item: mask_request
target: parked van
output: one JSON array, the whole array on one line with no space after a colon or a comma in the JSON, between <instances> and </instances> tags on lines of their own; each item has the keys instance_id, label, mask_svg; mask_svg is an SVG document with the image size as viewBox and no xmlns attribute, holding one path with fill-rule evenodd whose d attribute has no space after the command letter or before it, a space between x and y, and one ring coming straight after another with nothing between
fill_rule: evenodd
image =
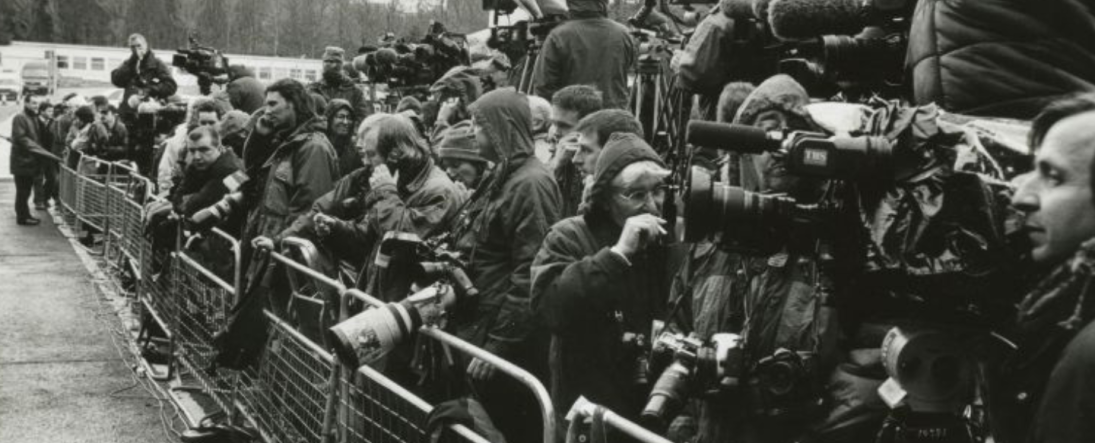
<instances>
[{"instance_id":1,"label":"parked van","mask_svg":"<svg viewBox=\"0 0 1095 443\"><path fill-rule=\"evenodd\" d=\"M52 80L49 67L47 61L35 61L28 62L23 66L21 76L23 83L23 94L50 95L54 93Z\"/></svg>"},{"instance_id":2,"label":"parked van","mask_svg":"<svg viewBox=\"0 0 1095 443\"><path fill-rule=\"evenodd\" d=\"M0 103L15 103L23 89L23 84L19 75L12 72L0 72Z\"/></svg>"}]
</instances>

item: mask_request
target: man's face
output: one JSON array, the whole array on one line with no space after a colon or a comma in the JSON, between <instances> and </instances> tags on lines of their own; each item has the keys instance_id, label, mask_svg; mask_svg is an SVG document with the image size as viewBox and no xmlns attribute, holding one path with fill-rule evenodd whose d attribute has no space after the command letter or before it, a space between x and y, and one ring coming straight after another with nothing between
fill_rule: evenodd
<instances>
[{"instance_id":1,"label":"man's face","mask_svg":"<svg viewBox=\"0 0 1095 443\"><path fill-rule=\"evenodd\" d=\"M384 160L379 154L376 148L378 141L378 133L374 130L367 130L357 141L357 149L363 160L364 166L378 166L384 164Z\"/></svg>"},{"instance_id":2,"label":"man's face","mask_svg":"<svg viewBox=\"0 0 1095 443\"><path fill-rule=\"evenodd\" d=\"M648 164L636 163L624 168L612 181L610 185L609 213L611 217L618 225L623 226L627 219L635 215L646 214L661 215L661 210L666 194L664 183L665 175L651 173Z\"/></svg>"},{"instance_id":3,"label":"man's face","mask_svg":"<svg viewBox=\"0 0 1095 443\"><path fill-rule=\"evenodd\" d=\"M116 116L114 112L110 111L110 109L106 107L102 107L99 112L101 120L106 126L110 127L114 126L116 120Z\"/></svg>"},{"instance_id":4,"label":"man's face","mask_svg":"<svg viewBox=\"0 0 1095 443\"><path fill-rule=\"evenodd\" d=\"M572 132L579 122L580 118L578 111L564 109L554 105L553 104L551 114L552 125L551 130L551 135L557 140Z\"/></svg>"},{"instance_id":5,"label":"man's face","mask_svg":"<svg viewBox=\"0 0 1095 443\"><path fill-rule=\"evenodd\" d=\"M187 151L187 161L195 168L200 171L208 169L220 156L222 151L220 147L214 147L211 141L210 137L206 136L197 141L188 140Z\"/></svg>"},{"instance_id":6,"label":"man's face","mask_svg":"<svg viewBox=\"0 0 1095 443\"><path fill-rule=\"evenodd\" d=\"M25 111L33 115L37 115L37 111L39 107L42 100L42 96L33 95L29 95L25 100L24 105Z\"/></svg>"},{"instance_id":7,"label":"man's face","mask_svg":"<svg viewBox=\"0 0 1095 443\"><path fill-rule=\"evenodd\" d=\"M384 164L393 172L398 171L407 172L407 170L420 163L424 154L411 144L401 143L389 151L384 158Z\"/></svg>"},{"instance_id":8,"label":"man's face","mask_svg":"<svg viewBox=\"0 0 1095 443\"><path fill-rule=\"evenodd\" d=\"M1013 206L1024 213L1026 218L1026 230L1033 245L1032 258L1038 263L1055 264L1070 257L1083 242L1095 236L1095 207L1093 207L1089 171L1095 149L1095 111L1067 118L1054 125L1047 133L1041 146L1034 159L1035 171L1021 183L1013 199Z\"/></svg>"},{"instance_id":9,"label":"man's face","mask_svg":"<svg viewBox=\"0 0 1095 443\"><path fill-rule=\"evenodd\" d=\"M132 39L129 41L129 45L131 52L139 58L143 58L146 53L148 49L147 44L148 43L141 39Z\"/></svg>"},{"instance_id":10,"label":"man's face","mask_svg":"<svg viewBox=\"0 0 1095 443\"><path fill-rule=\"evenodd\" d=\"M216 112L200 112L198 115L198 126L213 126L217 124L219 120Z\"/></svg>"},{"instance_id":11,"label":"man's face","mask_svg":"<svg viewBox=\"0 0 1095 443\"><path fill-rule=\"evenodd\" d=\"M341 109L333 115L332 124L332 130L334 135L343 136L349 135L351 130L352 122L350 115L350 111L346 109Z\"/></svg>"},{"instance_id":12,"label":"man's face","mask_svg":"<svg viewBox=\"0 0 1095 443\"><path fill-rule=\"evenodd\" d=\"M762 154L755 154L751 156L755 170L760 174L762 192L769 193L791 193L799 184L800 178L787 172L783 155L774 155L768 151ZM760 128L766 131L788 130L788 120L783 112L776 110L770 110L759 114L753 126Z\"/></svg>"},{"instance_id":13,"label":"man's face","mask_svg":"<svg viewBox=\"0 0 1095 443\"><path fill-rule=\"evenodd\" d=\"M467 189L475 189L477 186L481 177L480 169L472 162L464 160L454 159L441 159L441 166L449 176L453 180L463 184Z\"/></svg>"},{"instance_id":14,"label":"man's face","mask_svg":"<svg viewBox=\"0 0 1095 443\"><path fill-rule=\"evenodd\" d=\"M323 69L324 73L336 73L340 72L343 63L341 60L333 59L323 60Z\"/></svg>"},{"instance_id":15,"label":"man's face","mask_svg":"<svg viewBox=\"0 0 1095 443\"><path fill-rule=\"evenodd\" d=\"M585 176L591 176L594 174L596 162L603 147L596 132L590 131L579 132L579 148L572 160L575 165L579 166Z\"/></svg>"},{"instance_id":16,"label":"man's face","mask_svg":"<svg viewBox=\"0 0 1095 443\"><path fill-rule=\"evenodd\" d=\"M472 129L480 155L481 156L488 161L496 163L500 162L501 159L491 141L486 130L478 120L473 118L472 123Z\"/></svg>"},{"instance_id":17,"label":"man's face","mask_svg":"<svg viewBox=\"0 0 1095 443\"><path fill-rule=\"evenodd\" d=\"M277 91L266 93L265 117L274 128L285 128L295 123L295 112L291 104Z\"/></svg>"}]
</instances>

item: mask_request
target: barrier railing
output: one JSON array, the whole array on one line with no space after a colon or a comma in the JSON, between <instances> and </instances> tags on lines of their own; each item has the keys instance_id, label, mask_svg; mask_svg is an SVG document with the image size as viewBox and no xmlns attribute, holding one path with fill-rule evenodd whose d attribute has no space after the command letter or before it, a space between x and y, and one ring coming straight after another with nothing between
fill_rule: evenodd
<instances>
[{"instance_id":1,"label":"barrier railing","mask_svg":"<svg viewBox=\"0 0 1095 443\"><path fill-rule=\"evenodd\" d=\"M433 406L374 367L351 368L340 362L324 344L323 334L315 334L351 316L351 302L362 302L366 307L383 305L381 301L315 270L316 250L306 240L290 239L283 243L288 253L271 253L272 261L285 270L291 293L283 315L275 310L265 310L270 330L258 363L251 370L207 372L216 354L212 338L228 324L231 310L241 293L242 272L239 241L216 228L201 235L188 235L178 228L175 239L161 239L165 244L157 244L145 235L144 204L153 199L152 182L127 166L86 158L82 168L61 167L60 198L64 221L74 225L86 224L103 232L107 249L117 258L126 261L138 278L137 295L150 324L157 324L171 345L168 378L183 370L197 380L203 390L227 413L238 412L271 442L430 442L426 420ZM420 329L421 336L493 366L526 386L538 401L544 425L544 443L554 442L555 412L546 389L530 372L433 326ZM441 441L483 443L488 440L460 424L444 429ZM305 313L320 315L313 331L299 325L310 320Z\"/></svg>"}]
</instances>

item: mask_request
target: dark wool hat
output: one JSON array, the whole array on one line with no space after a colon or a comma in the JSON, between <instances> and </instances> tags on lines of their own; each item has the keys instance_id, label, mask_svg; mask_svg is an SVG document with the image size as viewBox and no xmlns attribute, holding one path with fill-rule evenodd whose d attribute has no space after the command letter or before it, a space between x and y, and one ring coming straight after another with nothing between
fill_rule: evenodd
<instances>
[{"instance_id":1,"label":"dark wool hat","mask_svg":"<svg viewBox=\"0 0 1095 443\"><path fill-rule=\"evenodd\" d=\"M463 121L444 131L442 138L438 145L438 155L440 159L455 159L483 163L487 162L480 154L476 144L470 121Z\"/></svg>"},{"instance_id":2,"label":"dark wool hat","mask_svg":"<svg viewBox=\"0 0 1095 443\"><path fill-rule=\"evenodd\" d=\"M603 200L613 179L630 164L646 161L651 161L665 168L664 163L658 154L639 135L628 133L613 133L605 144L595 165L593 184L590 193L590 198L593 203Z\"/></svg>"},{"instance_id":3,"label":"dark wool hat","mask_svg":"<svg viewBox=\"0 0 1095 443\"><path fill-rule=\"evenodd\" d=\"M345 52L342 48L333 46L327 46L322 57L322 61L334 60L343 61Z\"/></svg>"}]
</instances>

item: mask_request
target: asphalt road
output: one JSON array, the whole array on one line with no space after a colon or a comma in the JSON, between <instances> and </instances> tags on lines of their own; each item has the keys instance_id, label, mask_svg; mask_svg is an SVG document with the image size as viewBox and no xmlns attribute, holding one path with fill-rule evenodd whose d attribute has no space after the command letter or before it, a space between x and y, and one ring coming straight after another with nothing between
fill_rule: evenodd
<instances>
[{"instance_id":1,"label":"asphalt road","mask_svg":"<svg viewBox=\"0 0 1095 443\"><path fill-rule=\"evenodd\" d=\"M140 386L123 353L128 351L121 325L110 304L97 291L92 278L70 243L52 223L46 213L38 213L44 222L38 227L17 226L13 214L14 185L9 181L0 183L0 280L0 442L144 443L169 441L160 414L161 407L171 409Z\"/></svg>"}]
</instances>

